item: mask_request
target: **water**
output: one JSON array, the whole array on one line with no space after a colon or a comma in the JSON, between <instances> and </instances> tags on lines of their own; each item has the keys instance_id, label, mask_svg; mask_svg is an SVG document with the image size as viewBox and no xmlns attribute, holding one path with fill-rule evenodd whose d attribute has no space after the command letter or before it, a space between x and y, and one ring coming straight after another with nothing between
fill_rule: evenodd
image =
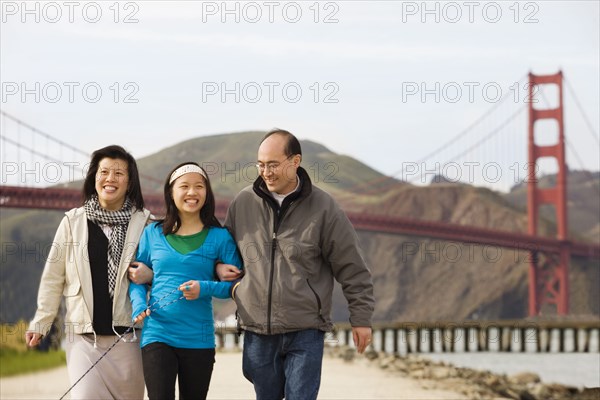
<instances>
[{"instance_id":1,"label":"water","mask_svg":"<svg viewBox=\"0 0 600 400\"><path fill-rule=\"evenodd\" d=\"M533 372L539 375L543 383L556 383L578 387L600 387L600 333L596 328L592 333L590 340L590 353L574 352L574 339L577 338L580 348L583 344L583 332L570 329L565 330L565 352L559 353L558 331L554 330L548 335L544 333L541 337L543 347L550 340L550 353L536 353L537 344L532 330L528 329L525 335L525 342L522 343L517 331L514 331L510 342L511 352L499 352L499 342L500 332L494 328L490 330L489 345L489 352L476 352L477 343L473 329L467 333L462 329L455 329L455 353L442 353L442 341L439 330L435 331L433 341L434 347L433 352L427 351L426 347L429 342L427 330L422 331L421 349L420 355L435 361L443 361L459 367L464 367L510 375L522 372ZM406 354L406 342L410 342L412 348L416 348L416 337L401 331L398 338L398 348L401 354ZM374 344L377 349L381 349L381 332L375 331L374 336ZM386 349L393 349L393 338L390 331L386 336L385 345ZM520 352L524 345L525 352Z\"/></svg>"},{"instance_id":2,"label":"water","mask_svg":"<svg viewBox=\"0 0 600 400\"><path fill-rule=\"evenodd\" d=\"M522 372L534 372L539 375L543 383L557 383L579 387L600 387L600 354L596 353L508 353L480 352L478 353L433 353L423 354L423 356L435 361L444 361L459 367L466 367L481 370L487 370L497 373L511 375Z\"/></svg>"}]
</instances>

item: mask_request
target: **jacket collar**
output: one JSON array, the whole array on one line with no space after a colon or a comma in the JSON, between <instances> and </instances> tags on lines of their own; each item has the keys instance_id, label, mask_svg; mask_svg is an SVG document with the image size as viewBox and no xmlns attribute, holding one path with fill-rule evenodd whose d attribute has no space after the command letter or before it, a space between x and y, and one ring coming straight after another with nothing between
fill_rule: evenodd
<instances>
[{"instance_id":1,"label":"jacket collar","mask_svg":"<svg viewBox=\"0 0 600 400\"><path fill-rule=\"evenodd\" d=\"M312 191L312 183L309 175L303 167L298 167L297 172L300 182L299 190L292 193L284 199L282 207L289 202L308 197ZM279 208L279 204L277 202L272 196L267 187L262 177L259 175L253 184L253 191L260 197L266 200L275 209Z\"/></svg>"}]
</instances>

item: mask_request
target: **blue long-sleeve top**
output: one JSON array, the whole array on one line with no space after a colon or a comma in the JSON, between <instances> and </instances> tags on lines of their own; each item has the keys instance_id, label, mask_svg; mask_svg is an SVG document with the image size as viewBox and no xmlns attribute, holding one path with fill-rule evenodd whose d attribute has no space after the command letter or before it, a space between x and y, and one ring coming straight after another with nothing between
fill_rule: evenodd
<instances>
[{"instance_id":1,"label":"blue long-sleeve top","mask_svg":"<svg viewBox=\"0 0 600 400\"><path fill-rule=\"evenodd\" d=\"M212 304L212 297L228 299L231 283L214 281L214 267L217 260L240 267L242 263L233 239L226 229L211 226L202 247L186 254L179 253L170 245L162 231L162 224L152 223L145 228L139 243L136 260L142 262L152 269L154 273L149 300L147 300L148 285L129 284L129 292L133 310L132 319L150 306L152 310L151 315L145 318L142 332L141 347L157 341L178 348L215 348L215 343ZM188 280L196 280L200 282L200 297L194 300L178 299L183 293L176 288Z\"/></svg>"}]
</instances>

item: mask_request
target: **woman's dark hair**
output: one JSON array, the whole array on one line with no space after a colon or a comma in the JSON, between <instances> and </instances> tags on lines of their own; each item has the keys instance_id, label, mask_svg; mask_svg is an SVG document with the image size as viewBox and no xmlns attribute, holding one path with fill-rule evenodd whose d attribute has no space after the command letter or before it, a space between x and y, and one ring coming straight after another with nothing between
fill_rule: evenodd
<instances>
[{"instance_id":1,"label":"woman's dark hair","mask_svg":"<svg viewBox=\"0 0 600 400\"><path fill-rule=\"evenodd\" d=\"M128 167L128 178L129 182L126 195L138 210L144 209L144 203L137 164L133 156L122 147L117 145L111 145L97 150L93 152L90 163L83 186L83 202L85 202L93 196L97 194L95 186L96 176L99 166L100 161L105 158L109 158L121 160L126 162Z\"/></svg>"},{"instance_id":2,"label":"woman's dark hair","mask_svg":"<svg viewBox=\"0 0 600 400\"><path fill-rule=\"evenodd\" d=\"M286 138L287 142L284 149L285 155L289 157L297 154L302 155L301 145L297 138L290 132L282 129L275 128L267 133L262 139L260 143L261 144L269 137L273 135L280 135Z\"/></svg>"},{"instance_id":3,"label":"woman's dark hair","mask_svg":"<svg viewBox=\"0 0 600 400\"><path fill-rule=\"evenodd\" d=\"M172 169L167 176L164 186L164 196L166 208L166 213L164 219L158 221L163 224L163 233L166 235L177 232L181 224L177 207L172 196L172 192L173 186L176 180L169 184L170 178L174 171L182 166L192 164L201 168L205 175L204 180L205 180L206 194L205 202L203 206L200 210L200 219L205 226L210 226L221 227L221 224L215 215L215 200L214 196L208 175L204 169L194 162L184 162Z\"/></svg>"}]
</instances>

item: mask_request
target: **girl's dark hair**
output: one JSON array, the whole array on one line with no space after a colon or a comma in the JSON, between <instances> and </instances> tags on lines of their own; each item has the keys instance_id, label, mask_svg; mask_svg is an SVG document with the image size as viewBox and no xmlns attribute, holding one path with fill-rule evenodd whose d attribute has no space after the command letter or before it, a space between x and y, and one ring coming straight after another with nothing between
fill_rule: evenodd
<instances>
[{"instance_id":1,"label":"girl's dark hair","mask_svg":"<svg viewBox=\"0 0 600 400\"><path fill-rule=\"evenodd\" d=\"M95 186L96 176L99 166L100 161L105 158L109 158L121 160L126 162L128 167L128 176L129 182L126 195L138 210L144 209L144 202L140 183L139 174L136 161L131 154L126 151L123 147L116 145L111 145L97 150L92 153L90 164L84 181L83 190L83 201L84 203L92 197L97 194Z\"/></svg>"},{"instance_id":2,"label":"girl's dark hair","mask_svg":"<svg viewBox=\"0 0 600 400\"><path fill-rule=\"evenodd\" d=\"M181 225L178 210L172 197L172 189L175 182L169 183L170 178L174 171L184 165L192 164L201 168L206 177L204 177L206 190L206 195L205 202L200 211L200 218L205 226L210 226L221 227L221 224L215 215L215 200L214 196L208 175L204 169L194 162L185 162L178 165L171 170L167 176L164 186L164 196L166 208L166 213L164 219L158 221L163 224L163 231L164 235L175 233Z\"/></svg>"}]
</instances>

